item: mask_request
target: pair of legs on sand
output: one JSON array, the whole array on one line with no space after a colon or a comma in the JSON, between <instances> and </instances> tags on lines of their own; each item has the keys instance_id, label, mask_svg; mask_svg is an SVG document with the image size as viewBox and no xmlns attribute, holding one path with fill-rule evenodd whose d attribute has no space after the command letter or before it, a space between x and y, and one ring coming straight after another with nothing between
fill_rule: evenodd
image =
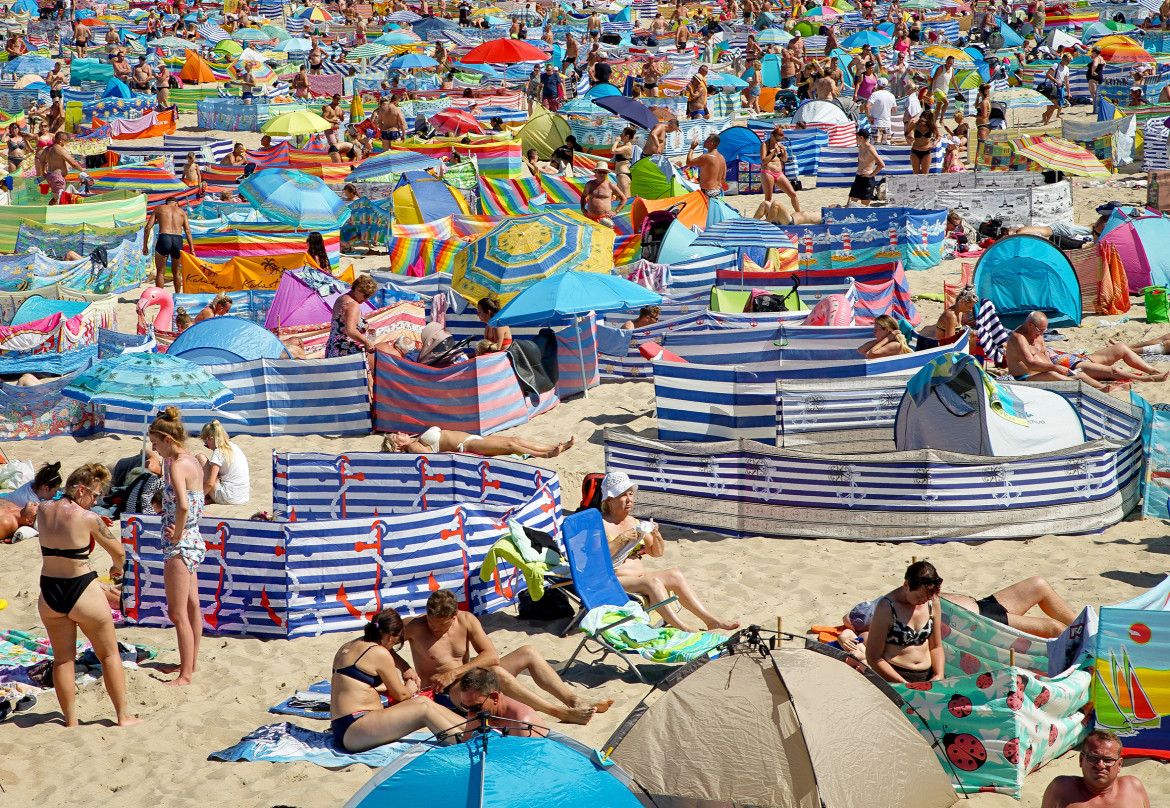
<instances>
[{"instance_id":1,"label":"pair of legs on sand","mask_svg":"<svg viewBox=\"0 0 1170 808\"><path fill-rule=\"evenodd\" d=\"M168 615L176 630L180 665L159 666L165 673L177 672L178 676L166 685L171 686L181 686L190 685L195 672L199 646L203 629L203 618L198 597L198 582L196 572L188 567L181 557L174 557L166 560L164 567L164 583Z\"/></svg>"},{"instance_id":2,"label":"pair of legs on sand","mask_svg":"<svg viewBox=\"0 0 1170 808\"><path fill-rule=\"evenodd\" d=\"M1059 636L1075 619L1076 615L1064 600L1055 591L1046 579L1036 576L1023 580L991 595L1006 610L1008 626L1032 635L1051 638ZM944 593L942 597L967 610L978 613L980 608L974 598L963 595ZM1037 607L1044 613L1045 617L1033 616L1027 613Z\"/></svg>"},{"instance_id":3,"label":"pair of legs on sand","mask_svg":"<svg viewBox=\"0 0 1170 808\"><path fill-rule=\"evenodd\" d=\"M1114 343L1089 354L1087 360L1078 363L1075 368L1078 378L1097 389L1107 392L1114 387L1101 382L1161 382L1167 378L1168 372L1160 372L1147 362L1130 346L1118 343ZM1054 371L1047 371L1028 375L1028 381L1056 381L1067 380L1065 376ZM1141 371L1141 375L1112 367L1116 362L1121 362L1130 367Z\"/></svg>"},{"instance_id":4,"label":"pair of legs on sand","mask_svg":"<svg viewBox=\"0 0 1170 808\"><path fill-rule=\"evenodd\" d=\"M662 602L672 595L676 595L681 606L699 618L708 630L733 630L739 627L739 622L722 620L709 611L699 598L679 568L650 571L646 570L640 559L629 558L615 571L618 581L626 592L643 596L650 600L650 605ZM681 630L694 633L701 631L684 622L672 605L667 605L656 609L667 624Z\"/></svg>"}]
</instances>

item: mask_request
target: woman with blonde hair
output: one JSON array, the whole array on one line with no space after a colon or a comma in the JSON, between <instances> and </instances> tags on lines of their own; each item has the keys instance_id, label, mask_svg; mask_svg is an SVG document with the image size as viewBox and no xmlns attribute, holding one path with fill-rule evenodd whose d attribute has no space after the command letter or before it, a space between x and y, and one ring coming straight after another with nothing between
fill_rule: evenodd
<instances>
[{"instance_id":1,"label":"woman with blonde hair","mask_svg":"<svg viewBox=\"0 0 1170 808\"><path fill-rule=\"evenodd\" d=\"M224 505L246 505L250 498L250 473L247 459L240 447L231 441L222 424L217 420L212 420L202 427L200 437L205 447L212 451L210 458L200 456L199 461L203 471L203 490L206 501Z\"/></svg>"},{"instance_id":2,"label":"woman with blonde hair","mask_svg":"<svg viewBox=\"0 0 1170 808\"><path fill-rule=\"evenodd\" d=\"M377 283L367 275L361 275L356 278L351 285L350 291L338 297L334 304L325 351L325 358L375 352L375 343L367 336L368 325L361 312L362 305L368 301L377 291Z\"/></svg>"},{"instance_id":3,"label":"woman with blonde hair","mask_svg":"<svg viewBox=\"0 0 1170 808\"><path fill-rule=\"evenodd\" d=\"M873 332L874 338L858 348L858 352L868 359L873 359L912 353L895 319L889 315L881 315L874 319Z\"/></svg>"},{"instance_id":4,"label":"woman with blonde hair","mask_svg":"<svg viewBox=\"0 0 1170 808\"><path fill-rule=\"evenodd\" d=\"M197 567L204 559L206 546L199 533L199 520L204 508L203 473L199 463L185 447L187 436L178 408L168 407L152 422L148 433L152 448L164 459L164 475L162 536L164 551L164 585L167 602L168 616L175 625L180 661L177 678L168 684L175 686L190 685L194 673L202 631L202 616L198 596Z\"/></svg>"},{"instance_id":5,"label":"woman with blonde hair","mask_svg":"<svg viewBox=\"0 0 1170 808\"><path fill-rule=\"evenodd\" d=\"M220 291L205 308L204 307L194 319L195 323L215 317L225 316L230 312L233 302L231 297L227 293Z\"/></svg>"},{"instance_id":6,"label":"woman with blonde hair","mask_svg":"<svg viewBox=\"0 0 1170 808\"><path fill-rule=\"evenodd\" d=\"M142 723L130 713L126 693L126 683L109 604L89 560L96 543L111 556L110 578L120 587L125 560L125 551L120 539L101 517L90 510L101 498L110 480L110 471L99 463L86 463L69 475L62 498L42 503L37 517L42 563L38 609L54 650L53 683L66 726L77 726L74 660L78 627L92 644L101 665L104 684L115 709L119 727Z\"/></svg>"}]
</instances>

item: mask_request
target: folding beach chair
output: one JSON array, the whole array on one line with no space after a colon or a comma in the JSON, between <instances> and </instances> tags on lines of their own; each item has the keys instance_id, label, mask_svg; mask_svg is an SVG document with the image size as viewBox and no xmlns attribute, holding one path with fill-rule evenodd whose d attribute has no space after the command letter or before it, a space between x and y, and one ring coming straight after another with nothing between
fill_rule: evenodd
<instances>
[{"instance_id":1,"label":"folding beach chair","mask_svg":"<svg viewBox=\"0 0 1170 808\"><path fill-rule=\"evenodd\" d=\"M588 509L566 517L562 526L562 533L572 580L572 594L579 603L578 613L570 622L562 637L591 610L600 606L623 607L633 598L623 589L615 574L601 514L597 509ZM587 632L575 651L561 669L562 676L587 646L597 646L588 650L599 655L590 664L602 662L611 654L623 659L642 683L651 684L639 669L636 661L638 653L621 651L604 638L602 633L637 619L631 616L603 625L594 633ZM677 601L677 595L645 609L647 613ZM566 580L552 585L566 588Z\"/></svg>"}]
</instances>

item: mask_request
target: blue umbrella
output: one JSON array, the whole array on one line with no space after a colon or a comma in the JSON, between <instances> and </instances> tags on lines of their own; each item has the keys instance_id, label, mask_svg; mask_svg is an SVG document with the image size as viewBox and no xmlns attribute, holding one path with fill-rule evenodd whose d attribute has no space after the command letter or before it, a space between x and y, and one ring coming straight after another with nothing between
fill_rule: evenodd
<instances>
[{"instance_id":1,"label":"blue umbrella","mask_svg":"<svg viewBox=\"0 0 1170 808\"><path fill-rule=\"evenodd\" d=\"M367 159L355 167L349 176L351 180L364 180L391 174L402 174L408 171L425 171L440 165L440 161L432 157L404 150L392 150Z\"/></svg>"},{"instance_id":2,"label":"blue umbrella","mask_svg":"<svg viewBox=\"0 0 1170 808\"><path fill-rule=\"evenodd\" d=\"M383 45L391 45L412 44L416 42L415 38L407 34L399 32L390 32L380 36L373 42Z\"/></svg>"},{"instance_id":3,"label":"blue umbrella","mask_svg":"<svg viewBox=\"0 0 1170 808\"><path fill-rule=\"evenodd\" d=\"M748 83L740 77L729 74L711 72L708 74L707 81L708 87L723 89L740 89L746 87Z\"/></svg>"},{"instance_id":4,"label":"blue umbrella","mask_svg":"<svg viewBox=\"0 0 1170 808\"><path fill-rule=\"evenodd\" d=\"M411 11L398 11L389 15L386 19L392 22L401 23L413 23L422 19L424 19L421 16Z\"/></svg>"},{"instance_id":5,"label":"blue umbrella","mask_svg":"<svg viewBox=\"0 0 1170 808\"><path fill-rule=\"evenodd\" d=\"M661 304L662 296L616 275L568 270L545 278L520 292L490 321L491 325L549 324L592 311L603 312L637 308ZM578 350L583 382L586 378L580 329L577 331Z\"/></svg>"},{"instance_id":6,"label":"blue umbrella","mask_svg":"<svg viewBox=\"0 0 1170 808\"><path fill-rule=\"evenodd\" d=\"M313 49L311 40L302 38L291 38L281 42L276 46L275 50L286 53L291 52L303 51L307 52Z\"/></svg>"},{"instance_id":7,"label":"blue umbrella","mask_svg":"<svg viewBox=\"0 0 1170 808\"><path fill-rule=\"evenodd\" d=\"M389 65L389 69L396 69L405 70L426 68L433 67L439 64L436 60L424 54L408 53L394 59Z\"/></svg>"},{"instance_id":8,"label":"blue umbrella","mask_svg":"<svg viewBox=\"0 0 1170 808\"><path fill-rule=\"evenodd\" d=\"M34 0L18 0L11 7L12 12L17 13L28 13L31 17L39 19L39 8L37 4Z\"/></svg>"},{"instance_id":9,"label":"blue umbrella","mask_svg":"<svg viewBox=\"0 0 1170 808\"><path fill-rule=\"evenodd\" d=\"M583 96L589 98L604 98L608 96L621 96L620 90L612 84L607 83L603 83L592 86Z\"/></svg>"},{"instance_id":10,"label":"blue umbrella","mask_svg":"<svg viewBox=\"0 0 1170 808\"><path fill-rule=\"evenodd\" d=\"M773 223L763 220L741 217L726 220L710 225L695 239L692 246L710 246L734 249L750 247L769 248L790 248L794 246L792 240L786 232Z\"/></svg>"},{"instance_id":11,"label":"blue umbrella","mask_svg":"<svg viewBox=\"0 0 1170 808\"><path fill-rule=\"evenodd\" d=\"M648 130L659 124L659 120L650 109L637 99L630 98L615 94L592 99L592 103L599 107L608 111L629 122Z\"/></svg>"},{"instance_id":12,"label":"blue umbrella","mask_svg":"<svg viewBox=\"0 0 1170 808\"><path fill-rule=\"evenodd\" d=\"M44 75L53 69L54 60L36 54L30 53L21 56L5 64L2 71L5 74L19 75L33 74Z\"/></svg>"},{"instance_id":13,"label":"blue umbrella","mask_svg":"<svg viewBox=\"0 0 1170 808\"><path fill-rule=\"evenodd\" d=\"M192 406L217 408L234 398L234 394L206 369L189 361L161 353L126 353L99 362L80 374L61 392L63 396L83 402L124 408L142 412L144 416L143 441L143 463L145 458L147 424L150 414L165 406Z\"/></svg>"},{"instance_id":14,"label":"blue umbrella","mask_svg":"<svg viewBox=\"0 0 1170 808\"><path fill-rule=\"evenodd\" d=\"M344 202L320 179L295 169L271 168L257 171L239 184L239 193L258 210L274 220L288 224L298 229L335 228L345 223L350 213Z\"/></svg>"},{"instance_id":15,"label":"blue umbrella","mask_svg":"<svg viewBox=\"0 0 1170 808\"><path fill-rule=\"evenodd\" d=\"M412 24L411 28L415 33L420 34L436 30L448 30L458 28L458 24L454 21L436 17L426 17Z\"/></svg>"},{"instance_id":16,"label":"blue umbrella","mask_svg":"<svg viewBox=\"0 0 1170 808\"><path fill-rule=\"evenodd\" d=\"M892 39L884 34L875 31L863 30L855 33L845 38L840 45L845 48L859 48L867 44L874 48L886 47L892 43Z\"/></svg>"},{"instance_id":17,"label":"blue umbrella","mask_svg":"<svg viewBox=\"0 0 1170 808\"><path fill-rule=\"evenodd\" d=\"M563 736L551 732L549 737L520 737L477 734L466 743L448 746L416 745L378 772L347 802L343 808L387 808L421 803L432 808L506 808L638 808L641 804L632 792L629 775L612 763L596 763L599 753Z\"/></svg>"}]
</instances>

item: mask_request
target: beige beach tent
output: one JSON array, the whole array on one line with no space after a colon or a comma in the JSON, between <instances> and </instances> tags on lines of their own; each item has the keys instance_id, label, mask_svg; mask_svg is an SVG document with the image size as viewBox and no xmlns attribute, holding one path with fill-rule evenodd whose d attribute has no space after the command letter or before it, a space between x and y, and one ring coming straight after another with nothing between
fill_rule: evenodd
<instances>
[{"instance_id":1,"label":"beige beach tent","mask_svg":"<svg viewBox=\"0 0 1170 808\"><path fill-rule=\"evenodd\" d=\"M948 808L958 799L935 754L890 698L845 662L803 647L768 651L766 646L712 660L698 661L671 676L630 714L605 747L645 793L639 796L646 805L661 808Z\"/></svg>"}]
</instances>

